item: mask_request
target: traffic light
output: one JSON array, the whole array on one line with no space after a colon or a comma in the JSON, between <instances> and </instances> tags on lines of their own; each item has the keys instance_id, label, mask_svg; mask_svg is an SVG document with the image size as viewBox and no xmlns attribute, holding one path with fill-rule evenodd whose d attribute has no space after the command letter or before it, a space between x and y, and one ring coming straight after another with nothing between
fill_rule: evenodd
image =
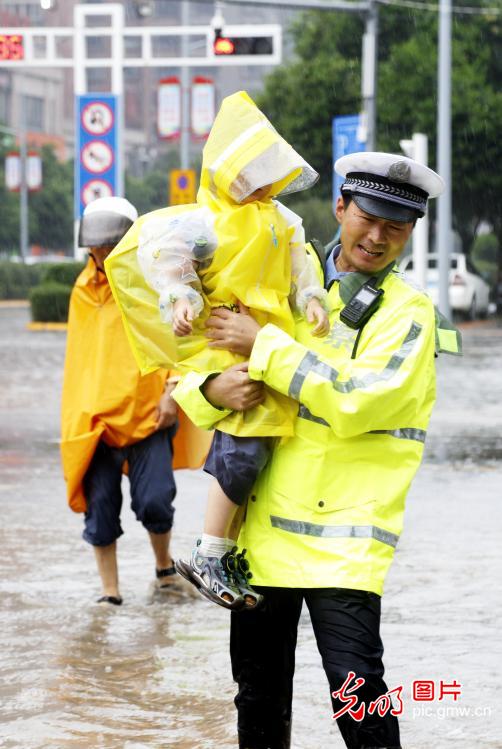
<instances>
[{"instance_id":1,"label":"traffic light","mask_svg":"<svg viewBox=\"0 0 502 749\"><path fill-rule=\"evenodd\" d=\"M245 55L252 56L256 55L265 56L272 56L274 53L274 36L251 36L223 35L220 31L216 30L214 35L213 48L213 52L215 56L232 56Z\"/></svg>"}]
</instances>

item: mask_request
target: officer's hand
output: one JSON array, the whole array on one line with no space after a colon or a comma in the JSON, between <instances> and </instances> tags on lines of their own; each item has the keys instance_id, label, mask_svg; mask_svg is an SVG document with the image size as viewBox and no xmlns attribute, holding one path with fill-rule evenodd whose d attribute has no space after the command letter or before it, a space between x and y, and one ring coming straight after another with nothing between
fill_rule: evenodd
<instances>
[{"instance_id":1,"label":"officer's hand","mask_svg":"<svg viewBox=\"0 0 502 749\"><path fill-rule=\"evenodd\" d=\"M202 388L202 392L206 398L213 406L238 411L244 411L252 408L262 403L265 397L263 383L250 380L248 373L248 363L244 362L233 366L223 372L219 375L206 381Z\"/></svg>"},{"instance_id":2,"label":"officer's hand","mask_svg":"<svg viewBox=\"0 0 502 749\"><path fill-rule=\"evenodd\" d=\"M234 312L223 307L214 309L206 322L207 336L210 340L209 347L223 349L246 356L250 356L256 336L261 329L259 325L249 313L248 309L239 301L239 312Z\"/></svg>"},{"instance_id":3,"label":"officer's hand","mask_svg":"<svg viewBox=\"0 0 502 749\"><path fill-rule=\"evenodd\" d=\"M156 430L165 429L174 425L177 419L177 405L171 396L171 394L176 384L168 383L158 404L156 410Z\"/></svg>"}]
</instances>

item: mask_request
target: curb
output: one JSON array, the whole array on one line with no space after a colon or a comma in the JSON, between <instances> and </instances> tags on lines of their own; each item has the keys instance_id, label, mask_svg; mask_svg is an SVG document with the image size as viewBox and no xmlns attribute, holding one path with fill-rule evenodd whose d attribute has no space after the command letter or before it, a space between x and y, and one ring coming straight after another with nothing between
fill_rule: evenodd
<instances>
[{"instance_id":1,"label":"curb","mask_svg":"<svg viewBox=\"0 0 502 749\"><path fill-rule=\"evenodd\" d=\"M5 308L26 308L30 306L29 301L25 300L0 300L0 309Z\"/></svg>"},{"instance_id":2,"label":"curb","mask_svg":"<svg viewBox=\"0 0 502 749\"><path fill-rule=\"evenodd\" d=\"M30 322L32 323L27 323L26 328L31 331L67 331L68 323L46 322L47 323L39 322Z\"/></svg>"}]
</instances>

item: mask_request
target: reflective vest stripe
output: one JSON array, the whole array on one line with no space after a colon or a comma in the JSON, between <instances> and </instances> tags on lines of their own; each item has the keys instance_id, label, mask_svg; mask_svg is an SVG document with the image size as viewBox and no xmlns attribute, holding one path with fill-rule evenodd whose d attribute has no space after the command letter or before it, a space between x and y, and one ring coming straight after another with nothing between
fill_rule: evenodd
<instances>
[{"instance_id":1,"label":"reflective vest stripe","mask_svg":"<svg viewBox=\"0 0 502 749\"><path fill-rule=\"evenodd\" d=\"M368 525L351 526L349 525L324 525L301 521L293 520L276 516L270 516L271 523L273 527L292 533L303 535L328 538L372 538L392 547L396 547L399 536L376 526Z\"/></svg>"},{"instance_id":2,"label":"reflective vest stripe","mask_svg":"<svg viewBox=\"0 0 502 749\"><path fill-rule=\"evenodd\" d=\"M426 431L421 429L411 428L401 428L394 430L372 430L367 434L385 434L400 439L418 441L424 443L426 438ZM321 417L315 416L305 405L301 404L300 405L297 417L329 428L329 423Z\"/></svg>"},{"instance_id":3,"label":"reflective vest stripe","mask_svg":"<svg viewBox=\"0 0 502 749\"><path fill-rule=\"evenodd\" d=\"M308 408L302 404L300 404L298 414L298 418L301 418L324 426L329 427L329 423L321 417L316 416L310 412Z\"/></svg>"},{"instance_id":4,"label":"reflective vest stripe","mask_svg":"<svg viewBox=\"0 0 502 749\"><path fill-rule=\"evenodd\" d=\"M426 431L424 430L412 428L400 428L402 429L390 430L372 430L369 434L386 434L399 439L412 440L418 441L424 443L426 438Z\"/></svg>"},{"instance_id":5,"label":"reflective vest stripe","mask_svg":"<svg viewBox=\"0 0 502 749\"><path fill-rule=\"evenodd\" d=\"M314 372L320 376L332 382L335 390L345 394L350 393L354 390L366 388L378 382L389 380L400 368L413 349L416 341L422 329L420 324L412 322L410 329L399 350L393 354L381 372L370 372L361 378L351 377L345 382L338 382L339 372L325 362L320 361L314 353L309 350L304 356L291 380L288 393L291 397L299 399L301 389L309 372Z\"/></svg>"},{"instance_id":6,"label":"reflective vest stripe","mask_svg":"<svg viewBox=\"0 0 502 749\"><path fill-rule=\"evenodd\" d=\"M367 434L387 434L400 440L415 440L418 442L424 442L427 435L427 432L423 429L410 429L407 428L403 429L373 429Z\"/></svg>"},{"instance_id":7,"label":"reflective vest stripe","mask_svg":"<svg viewBox=\"0 0 502 749\"><path fill-rule=\"evenodd\" d=\"M308 351L303 358L297 368L291 380L288 391L288 395L298 400L300 393L303 383L310 371L315 370L316 363L320 363L316 355L312 352Z\"/></svg>"}]
</instances>

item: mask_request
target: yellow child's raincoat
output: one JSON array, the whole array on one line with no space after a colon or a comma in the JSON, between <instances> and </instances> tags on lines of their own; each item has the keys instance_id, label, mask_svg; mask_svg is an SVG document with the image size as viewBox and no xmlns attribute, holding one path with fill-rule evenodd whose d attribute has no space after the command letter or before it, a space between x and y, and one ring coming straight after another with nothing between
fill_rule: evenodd
<instances>
[{"instance_id":1,"label":"yellow child's raincoat","mask_svg":"<svg viewBox=\"0 0 502 749\"><path fill-rule=\"evenodd\" d=\"M204 149L200 187L195 205L163 209L139 218L105 262L113 292L122 311L129 339L141 370L148 373L160 366L177 368L182 371L220 371L244 359L232 353L208 348L204 326L212 308L233 305L239 300L249 307L252 315L262 326L271 321L290 334L294 334L294 323L288 300L292 284L291 249L294 227L288 219L288 212L272 201L271 196L292 192L311 186L319 175L282 139L244 91L224 99ZM138 265L137 254L138 240L146 222L205 207L213 213L217 247L210 263L197 270L202 283L203 311L194 322L192 335L178 338L160 318L157 294L147 285ZM219 423L219 430L241 436L278 436L291 434L295 404L284 396L267 391L265 402L251 411L232 414ZM271 185L264 199L243 203L257 188Z\"/></svg>"},{"instance_id":2,"label":"yellow child's raincoat","mask_svg":"<svg viewBox=\"0 0 502 749\"><path fill-rule=\"evenodd\" d=\"M85 512L86 502L82 482L100 439L115 448L131 444L149 436L156 428L156 407L164 390L167 372L160 369L142 378L127 341L119 310L113 299L106 277L96 271L94 262L91 258L77 280L71 296L62 403L62 428L61 453L69 505L76 512ZM196 468L202 464L209 446L210 436L198 429L180 411L180 427L174 441L174 468Z\"/></svg>"}]
</instances>

